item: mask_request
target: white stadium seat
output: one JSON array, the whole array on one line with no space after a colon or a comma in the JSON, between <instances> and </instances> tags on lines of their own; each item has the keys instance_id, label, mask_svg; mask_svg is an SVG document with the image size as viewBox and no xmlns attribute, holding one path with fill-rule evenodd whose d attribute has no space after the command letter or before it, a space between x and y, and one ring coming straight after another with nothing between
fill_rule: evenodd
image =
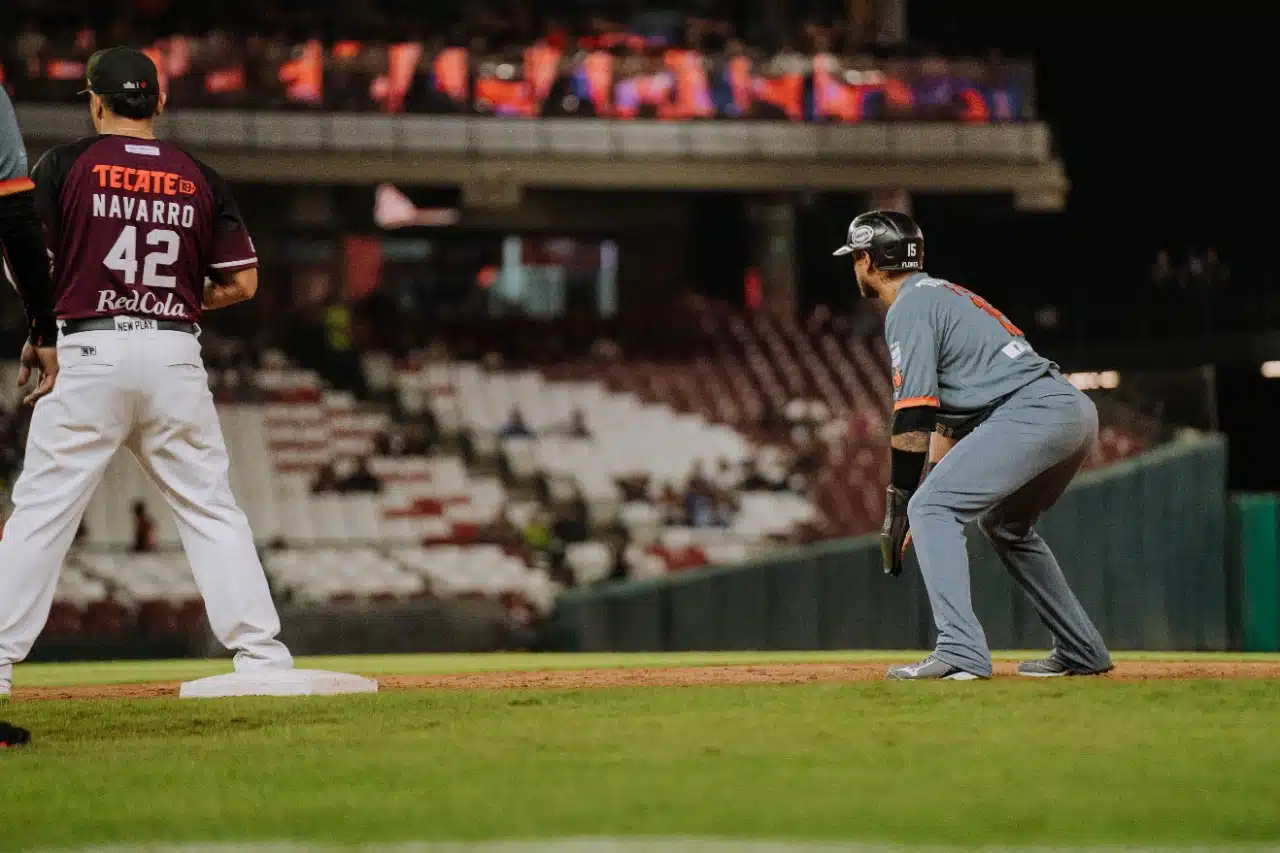
<instances>
[{"instance_id":1,"label":"white stadium seat","mask_svg":"<svg viewBox=\"0 0 1280 853\"><path fill-rule=\"evenodd\" d=\"M613 566L613 554L606 544L599 542L583 542L569 545L565 554L566 564L572 572L577 583L582 586L607 579L612 572Z\"/></svg>"}]
</instances>

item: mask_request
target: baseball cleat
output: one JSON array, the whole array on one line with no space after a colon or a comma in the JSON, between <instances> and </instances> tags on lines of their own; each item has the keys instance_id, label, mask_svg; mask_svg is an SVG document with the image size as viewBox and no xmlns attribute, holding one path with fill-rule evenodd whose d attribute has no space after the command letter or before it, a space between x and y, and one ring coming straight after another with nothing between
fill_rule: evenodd
<instances>
[{"instance_id":1,"label":"baseball cleat","mask_svg":"<svg viewBox=\"0 0 1280 853\"><path fill-rule=\"evenodd\" d=\"M919 663L901 665L890 667L885 676L886 680L955 680L959 681L984 679L988 676L980 676L966 671L940 660L931 654Z\"/></svg>"},{"instance_id":2,"label":"baseball cleat","mask_svg":"<svg viewBox=\"0 0 1280 853\"><path fill-rule=\"evenodd\" d=\"M30 733L25 729L0 721L0 749L11 747L17 747L29 745L31 741Z\"/></svg>"},{"instance_id":3,"label":"baseball cleat","mask_svg":"<svg viewBox=\"0 0 1280 853\"><path fill-rule=\"evenodd\" d=\"M1090 671L1086 670L1073 670L1055 656L1051 655L1043 659L1020 662L1017 668L1018 676L1042 678L1070 676L1081 676L1102 675L1114 669L1114 665L1110 665L1103 669Z\"/></svg>"}]
</instances>

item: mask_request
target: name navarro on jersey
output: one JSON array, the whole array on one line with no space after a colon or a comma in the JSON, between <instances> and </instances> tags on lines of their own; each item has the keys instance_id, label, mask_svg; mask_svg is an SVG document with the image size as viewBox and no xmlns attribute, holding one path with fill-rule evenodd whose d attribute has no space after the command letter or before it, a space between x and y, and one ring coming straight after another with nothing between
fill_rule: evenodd
<instances>
[{"instance_id":1,"label":"name navarro on jersey","mask_svg":"<svg viewBox=\"0 0 1280 853\"><path fill-rule=\"evenodd\" d=\"M194 205L119 196L114 194L94 193L92 202L93 206L93 216L97 218L122 219L145 223L187 228L193 227L195 218Z\"/></svg>"}]
</instances>

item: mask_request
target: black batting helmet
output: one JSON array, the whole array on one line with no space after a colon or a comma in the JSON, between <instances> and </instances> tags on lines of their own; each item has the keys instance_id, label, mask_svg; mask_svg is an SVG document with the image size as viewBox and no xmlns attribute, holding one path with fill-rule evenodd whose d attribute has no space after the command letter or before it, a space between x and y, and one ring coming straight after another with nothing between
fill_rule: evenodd
<instances>
[{"instance_id":1,"label":"black batting helmet","mask_svg":"<svg viewBox=\"0 0 1280 853\"><path fill-rule=\"evenodd\" d=\"M886 271L922 270L924 250L923 234L917 224L908 215L895 211L877 210L861 214L855 218L849 226L846 244L832 254L839 256L865 250L877 268Z\"/></svg>"}]
</instances>

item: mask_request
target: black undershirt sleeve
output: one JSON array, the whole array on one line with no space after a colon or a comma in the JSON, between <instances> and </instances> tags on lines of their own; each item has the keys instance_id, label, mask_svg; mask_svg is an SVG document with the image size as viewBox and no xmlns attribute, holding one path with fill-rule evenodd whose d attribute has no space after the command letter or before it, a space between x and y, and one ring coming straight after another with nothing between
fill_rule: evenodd
<instances>
[{"instance_id":1,"label":"black undershirt sleeve","mask_svg":"<svg viewBox=\"0 0 1280 853\"><path fill-rule=\"evenodd\" d=\"M54 312L54 292L50 272L50 266L40 222L36 212L35 192L31 190L0 196L0 247L13 275L14 285L22 300L27 317L30 342L36 346L52 346L56 344L57 330Z\"/></svg>"},{"instance_id":2,"label":"black undershirt sleeve","mask_svg":"<svg viewBox=\"0 0 1280 853\"><path fill-rule=\"evenodd\" d=\"M909 492L915 490L919 485L922 478L929 451L918 452L891 448L891 483L894 488ZM894 415L892 435L921 432L928 434L933 432L938 411L936 407L924 406L917 406L898 410Z\"/></svg>"}]
</instances>

